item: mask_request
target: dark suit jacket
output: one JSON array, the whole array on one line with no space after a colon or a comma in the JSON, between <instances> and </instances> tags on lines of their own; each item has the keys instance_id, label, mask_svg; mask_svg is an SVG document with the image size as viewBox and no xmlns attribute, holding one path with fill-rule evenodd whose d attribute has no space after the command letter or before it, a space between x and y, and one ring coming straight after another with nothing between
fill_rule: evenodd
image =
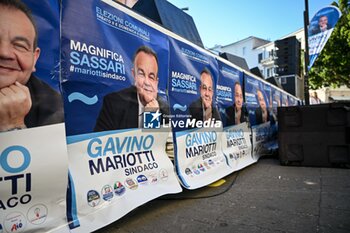
<instances>
[{"instance_id":1,"label":"dark suit jacket","mask_svg":"<svg viewBox=\"0 0 350 233\"><path fill-rule=\"evenodd\" d=\"M200 98L198 99L192 103L191 104L189 107L189 112L191 116L191 119L195 119L198 121L203 121L203 110L202 99ZM212 106L212 118L216 120L221 120L217 109L215 106Z\"/></svg>"},{"instance_id":2,"label":"dark suit jacket","mask_svg":"<svg viewBox=\"0 0 350 233\"><path fill-rule=\"evenodd\" d=\"M32 103L32 106L29 112L25 118L25 124L28 128L41 126L59 123L63 123L64 119L63 105L61 95L47 84L39 79L32 75L26 85L30 91Z\"/></svg>"},{"instance_id":3,"label":"dark suit jacket","mask_svg":"<svg viewBox=\"0 0 350 233\"><path fill-rule=\"evenodd\" d=\"M262 111L261 107L259 107L255 109L256 124L260 124L264 123L262 117ZM273 123L274 125L275 121L272 115L271 116L271 112L267 109L267 115L268 113L267 120L268 122L269 120L272 125Z\"/></svg>"},{"instance_id":4,"label":"dark suit jacket","mask_svg":"<svg viewBox=\"0 0 350 233\"><path fill-rule=\"evenodd\" d=\"M262 115L262 111L261 107L259 107L255 109L255 114L256 122L257 126L258 124L262 124L263 122Z\"/></svg>"},{"instance_id":5,"label":"dark suit jacket","mask_svg":"<svg viewBox=\"0 0 350 233\"><path fill-rule=\"evenodd\" d=\"M225 115L226 119L226 126L236 125L235 124L235 112L234 105L232 105L227 108L226 109ZM245 122L247 121L248 113L244 105L242 107L242 113L240 119L240 123Z\"/></svg>"},{"instance_id":6,"label":"dark suit jacket","mask_svg":"<svg viewBox=\"0 0 350 233\"><path fill-rule=\"evenodd\" d=\"M134 128L138 128L138 110L139 106L137 96L137 90L135 86L131 86L118 92L114 92L109 94L104 97L103 104L95 125L94 131L100 131L121 129ZM169 115L169 106L162 100L157 95L157 100L159 104L160 109L160 113Z\"/></svg>"}]
</instances>

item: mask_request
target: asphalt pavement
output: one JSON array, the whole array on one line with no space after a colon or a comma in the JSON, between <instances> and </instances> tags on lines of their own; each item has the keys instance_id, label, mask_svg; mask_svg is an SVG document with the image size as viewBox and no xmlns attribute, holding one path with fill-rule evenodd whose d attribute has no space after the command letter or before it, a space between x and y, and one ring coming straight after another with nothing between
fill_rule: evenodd
<instances>
[{"instance_id":1,"label":"asphalt pavement","mask_svg":"<svg viewBox=\"0 0 350 233\"><path fill-rule=\"evenodd\" d=\"M229 233L272 232L318 232L341 233L350 232L350 169L338 168L323 168L301 167L281 166L278 160L273 158L262 158L257 163L224 178L226 182L219 187L206 187L196 190L185 190L179 194L163 196L144 205L139 207L117 221L97 231L99 233L188 233L225 232Z\"/></svg>"}]
</instances>

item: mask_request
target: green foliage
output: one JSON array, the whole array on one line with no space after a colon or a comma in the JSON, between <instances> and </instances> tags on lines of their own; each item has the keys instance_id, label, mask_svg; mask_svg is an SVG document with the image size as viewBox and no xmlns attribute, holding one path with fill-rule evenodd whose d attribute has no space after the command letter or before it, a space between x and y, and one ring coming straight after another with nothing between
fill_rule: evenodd
<instances>
[{"instance_id":1,"label":"green foliage","mask_svg":"<svg viewBox=\"0 0 350 233\"><path fill-rule=\"evenodd\" d=\"M342 85L346 85L350 88L350 7L347 2L349 0L339 0L339 5L333 2L333 5L338 6L342 14L330 38L319 56L311 69L309 73L309 83L311 89L316 89L321 87L326 86L338 87Z\"/></svg>"}]
</instances>

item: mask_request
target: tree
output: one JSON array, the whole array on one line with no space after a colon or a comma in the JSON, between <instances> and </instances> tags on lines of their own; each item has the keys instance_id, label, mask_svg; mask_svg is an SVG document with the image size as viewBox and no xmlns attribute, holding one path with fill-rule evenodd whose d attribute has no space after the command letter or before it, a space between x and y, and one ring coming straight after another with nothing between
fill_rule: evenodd
<instances>
[{"instance_id":1,"label":"tree","mask_svg":"<svg viewBox=\"0 0 350 233\"><path fill-rule=\"evenodd\" d=\"M330 86L334 87L338 87L342 85L346 85L350 88L350 5L348 0L339 0L339 5L335 2L331 5L337 6L342 13L342 15L337 24L331 36L319 56L316 60L314 64L309 73L309 84L311 89L317 89L317 88Z\"/></svg>"}]
</instances>

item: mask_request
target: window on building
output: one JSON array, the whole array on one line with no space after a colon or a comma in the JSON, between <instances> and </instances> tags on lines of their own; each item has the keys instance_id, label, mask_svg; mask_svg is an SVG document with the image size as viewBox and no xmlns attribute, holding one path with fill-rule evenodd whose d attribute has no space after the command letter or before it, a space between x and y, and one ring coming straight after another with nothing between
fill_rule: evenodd
<instances>
[{"instance_id":1,"label":"window on building","mask_svg":"<svg viewBox=\"0 0 350 233\"><path fill-rule=\"evenodd\" d=\"M270 77L271 75L271 68L268 68L267 71L267 77Z\"/></svg>"},{"instance_id":2,"label":"window on building","mask_svg":"<svg viewBox=\"0 0 350 233\"><path fill-rule=\"evenodd\" d=\"M246 52L246 47L243 47L242 50L242 55L244 56Z\"/></svg>"},{"instance_id":3,"label":"window on building","mask_svg":"<svg viewBox=\"0 0 350 233\"><path fill-rule=\"evenodd\" d=\"M281 77L280 80L281 84L287 84L287 80L286 77Z\"/></svg>"},{"instance_id":4,"label":"window on building","mask_svg":"<svg viewBox=\"0 0 350 233\"><path fill-rule=\"evenodd\" d=\"M263 58L263 53L259 53L258 56L258 63L260 63Z\"/></svg>"},{"instance_id":5,"label":"window on building","mask_svg":"<svg viewBox=\"0 0 350 233\"><path fill-rule=\"evenodd\" d=\"M275 77L277 75L278 77L277 70L279 68L275 67L273 69L273 73Z\"/></svg>"}]
</instances>

